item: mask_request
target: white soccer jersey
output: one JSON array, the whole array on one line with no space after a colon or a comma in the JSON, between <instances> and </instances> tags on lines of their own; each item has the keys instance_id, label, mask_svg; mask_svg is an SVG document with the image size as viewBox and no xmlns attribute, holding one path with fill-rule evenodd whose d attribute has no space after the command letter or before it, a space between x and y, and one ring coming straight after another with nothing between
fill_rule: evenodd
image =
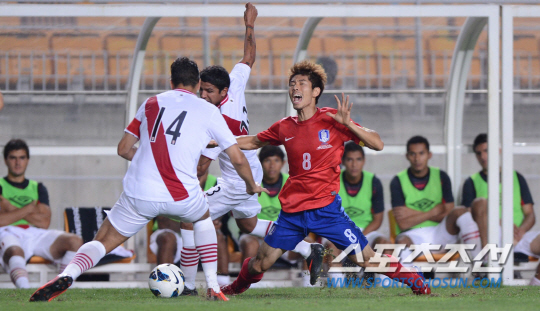
<instances>
[{"instance_id":1,"label":"white soccer jersey","mask_svg":"<svg viewBox=\"0 0 540 311\"><path fill-rule=\"evenodd\" d=\"M184 200L194 191L201 191L197 177L197 165L202 152L211 139L215 139L223 151L235 144L236 140L229 129L218 109L204 100L199 98L194 94L185 90L178 89L165 92L149 98L142 104L133 120L125 131L140 139L140 145L124 178L124 192L130 197L142 200L161 202L168 202Z\"/></svg>"},{"instance_id":2,"label":"white soccer jersey","mask_svg":"<svg viewBox=\"0 0 540 311\"><path fill-rule=\"evenodd\" d=\"M243 63L237 63L230 74L230 85L227 96L218 106L230 130L236 136L249 135L249 122L244 92L248 81L251 70L249 66ZM213 160L219 157L220 163L220 167L223 179L233 181L242 181L241 177L237 173L232 164L228 155L219 148L214 148L203 151L203 155ZM262 178L262 168L257 156L256 150L245 150L244 153L250 165L255 181L258 175Z\"/></svg>"}]
</instances>

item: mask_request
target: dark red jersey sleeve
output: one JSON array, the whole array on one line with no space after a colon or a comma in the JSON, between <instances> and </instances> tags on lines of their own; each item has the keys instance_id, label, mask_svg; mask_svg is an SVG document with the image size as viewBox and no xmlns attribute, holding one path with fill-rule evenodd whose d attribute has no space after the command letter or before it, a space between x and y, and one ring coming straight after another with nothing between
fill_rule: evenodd
<instances>
[{"instance_id":1,"label":"dark red jersey sleeve","mask_svg":"<svg viewBox=\"0 0 540 311\"><path fill-rule=\"evenodd\" d=\"M280 132L281 120L272 125L271 127L264 131L258 134L257 133L257 137L260 141L264 142L268 142L269 144L277 146L282 144L280 140L280 136L279 134Z\"/></svg>"},{"instance_id":2,"label":"dark red jersey sleeve","mask_svg":"<svg viewBox=\"0 0 540 311\"><path fill-rule=\"evenodd\" d=\"M343 141L346 142L351 140L358 144L362 141L351 131L345 126L337 122L336 121L335 126L338 129L341 134ZM353 121L354 124L359 127L361 128L363 127L359 124Z\"/></svg>"}]
</instances>

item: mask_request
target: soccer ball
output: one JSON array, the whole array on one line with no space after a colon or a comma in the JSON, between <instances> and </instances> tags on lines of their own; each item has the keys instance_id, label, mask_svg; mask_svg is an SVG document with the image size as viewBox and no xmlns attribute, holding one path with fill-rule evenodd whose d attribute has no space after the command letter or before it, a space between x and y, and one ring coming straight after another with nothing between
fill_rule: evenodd
<instances>
[{"instance_id":1,"label":"soccer ball","mask_svg":"<svg viewBox=\"0 0 540 311\"><path fill-rule=\"evenodd\" d=\"M152 293L157 297L163 298L167 298L178 297L182 292L184 288L185 277L181 269L176 266L172 264L161 264L154 268L150 274L148 282L149 287Z\"/></svg>"}]
</instances>

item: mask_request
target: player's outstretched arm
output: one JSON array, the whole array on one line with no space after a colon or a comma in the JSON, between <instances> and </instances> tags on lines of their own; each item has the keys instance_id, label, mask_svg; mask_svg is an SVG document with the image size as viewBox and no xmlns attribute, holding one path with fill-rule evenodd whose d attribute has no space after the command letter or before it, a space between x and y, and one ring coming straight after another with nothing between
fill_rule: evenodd
<instances>
[{"instance_id":1,"label":"player's outstretched arm","mask_svg":"<svg viewBox=\"0 0 540 311\"><path fill-rule=\"evenodd\" d=\"M256 135L247 135L245 136L240 136L235 139L237 139L238 147L242 150L253 150L261 148L269 144L268 142L263 142L258 139Z\"/></svg>"},{"instance_id":2,"label":"player's outstretched arm","mask_svg":"<svg viewBox=\"0 0 540 311\"><path fill-rule=\"evenodd\" d=\"M246 29L244 44L244 54L242 60L239 62L247 64L251 68L255 62L256 56L256 45L254 31L254 25L256 18L258 14L257 10L253 4L247 2L246 9L244 13L244 21Z\"/></svg>"},{"instance_id":3,"label":"player's outstretched arm","mask_svg":"<svg viewBox=\"0 0 540 311\"><path fill-rule=\"evenodd\" d=\"M126 159L127 160L131 161L135 154L137 150L137 149L134 145L138 142L138 138L128 133L124 133L124 135L118 145L117 150L118 155Z\"/></svg>"},{"instance_id":4,"label":"player's outstretched arm","mask_svg":"<svg viewBox=\"0 0 540 311\"><path fill-rule=\"evenodd\" d=\"M249 194L260 193L264 192L269 193L265 188L263 188L254 181L252 174L251 168L247 159L242 151L238 147L238 145L233 145L225 150L226 154L231 158L231 162L241 178L245 181L246 185L246 192Z\"/></svg>"},{"instance_id":5,"label":"player's outstretched arm","mask_svg":"<svg viewBox=\"0 0 540 311\"><path fill-rule=\"evenodd\" d=\"M364 143L365 146L371 149L378 151L383 150L384 144L378 133L375 131L370 129L357 126L350 118L350 113L353 105L352 101L349 105L349 96L345 96L342 92L342 98L341 102L335 94L335 96L338 106L336 114L328 112L326 114L331 117L339 123L345 126Z\"/></svg>"}]
</instances>

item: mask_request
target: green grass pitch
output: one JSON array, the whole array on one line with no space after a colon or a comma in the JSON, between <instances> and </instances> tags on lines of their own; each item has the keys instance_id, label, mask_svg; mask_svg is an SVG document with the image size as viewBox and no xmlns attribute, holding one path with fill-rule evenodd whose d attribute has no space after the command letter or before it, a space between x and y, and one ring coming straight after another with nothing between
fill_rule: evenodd
<instances>
[{"instance_id":1,"label":"green grass pitch","mask_svg":"<svg viewBox=\"0 0 540 311\"><path fill-rule=\"evenodd\" d=\"M430 296L415 296L406 288L382 288L364 289L294 288L252 289L241 295L230 298L230 302L216 302L206 301L203 296L166 299L155 298L148 289L71 289L51 302L27 302L33 290L0 289L0 310L74 310L78 311L89 310L96 311L113 310L118 311L155 310L203 310L208 311L229 310L240 311L275 310L284 311L288 310L303 311L326 310L429 310L433 311L446 310L538 310L540 303L540 287L523 286L525 287L509 287L478 289L436 289Z\"/></svg>"}]
</instances>

